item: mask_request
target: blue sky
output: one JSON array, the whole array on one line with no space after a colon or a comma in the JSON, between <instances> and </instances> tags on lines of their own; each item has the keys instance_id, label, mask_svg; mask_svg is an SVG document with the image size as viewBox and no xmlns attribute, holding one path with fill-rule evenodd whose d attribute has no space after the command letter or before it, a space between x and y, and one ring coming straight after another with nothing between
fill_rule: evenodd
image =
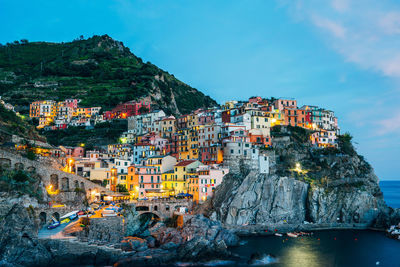
<instances>
[{"instance_id":1,"label":"blue sky","mask_svg":"<svg viewBox=\"0 0 400 267\"><path fill-rule=\"evenodd\" d=\"M380 179L400 179L397 168L398 156L400 152L400 39L400 2L388 0L328 0L324 1L310 0L230 0L206 1L165 0L117 1L106 0L30 1L0 1L0 43L26 38L31 41L69 41L81 35L88 37L94 34L107 34L125 44L137 55L172 73L178 78L221 102L231 99L243 99L255 95L281 97L294 97L302 104L318 105L336 111L343 132L349 131L354 137L358 151L370 161Z\"/></svg>"}]
</instances>

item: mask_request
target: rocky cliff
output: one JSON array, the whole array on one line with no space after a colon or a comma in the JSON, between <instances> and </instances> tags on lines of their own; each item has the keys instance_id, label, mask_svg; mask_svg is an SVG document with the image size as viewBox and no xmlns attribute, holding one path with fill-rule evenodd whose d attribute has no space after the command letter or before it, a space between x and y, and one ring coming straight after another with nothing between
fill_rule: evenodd
<instances>
[{"instance_id":1,"label":"rocky cliff","mask_svg":"<svg viewBox=\"0 0 400 267\"><path fill-rule=\"evenodd\" d=\"M378 180L372 168L348 143L340 145L338 149L315 149L306 142L307 137L301 136L308 134L297 129L285 129L285 136L276 138L271 155L271 165L269 174L260 174L243 164L237 169L241 171L232 172L226 176L223 183L217 188L213 198L208 205L207 213L211 218L221 220L224 224L233 226L254 225L297 225L309 222L315 225L350 225L383 227L395 219L395 211L385 205L382 192L379 187Z\"/></svg>"},{"instance_id":2,"label":"rocky cliff","mask_svg":"<svg viewBox=\"0 0 400 267\"><path fill-rule=\"evenodd\" d=\"M37 237L39 226L39 222L34 213L33 206L37 206L38 202L35 198L31 198L27 196L22 196L10 195L6 193L1 193L0 198L0 227L1 231L0 236L0 266L6 265L15 266L38 266L45 265L50 258L50 253L38 241Z\"/></svg>"}]
</instances>

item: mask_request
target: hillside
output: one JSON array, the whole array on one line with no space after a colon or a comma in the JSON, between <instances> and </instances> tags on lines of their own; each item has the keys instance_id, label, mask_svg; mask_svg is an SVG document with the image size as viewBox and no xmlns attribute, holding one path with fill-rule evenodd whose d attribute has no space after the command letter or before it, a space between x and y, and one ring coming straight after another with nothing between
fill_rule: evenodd
<instances>
[{"instance_id":1,"label":"hillside","mask_svg":"<svg viewBox=\"0 0 400 267\"><path fill-rule=\"evenodd\" d=\"M15 135L31 140L35 140L44 141L44 138L39 135L35 127L31 125L25 120L18 116L13 112L8 110L0 103L0 144L10 141L11 135Z\"/></svg>"},{"instance_id":2,"label":"hillside","mask_svg":"<svg viewBox=\"0 0 400 267\"><path fill-rule=\"evenodd\" d=\"M155 104L172 114L184 114L201 107L209 107L217 104L214 100L195 89L177 79L172 75L150 63L145 63L120 42L114 40L106 35L102 35L66 43L30 42L24 40L0 46L0 93L5 101L13 104L20 113L28 114L29 103L36 100L51 99L59 101L69 98L78 98L82 100L81 106L100 106L107 110L122 102L147 97Z\"/></svg>"}]
</instances>

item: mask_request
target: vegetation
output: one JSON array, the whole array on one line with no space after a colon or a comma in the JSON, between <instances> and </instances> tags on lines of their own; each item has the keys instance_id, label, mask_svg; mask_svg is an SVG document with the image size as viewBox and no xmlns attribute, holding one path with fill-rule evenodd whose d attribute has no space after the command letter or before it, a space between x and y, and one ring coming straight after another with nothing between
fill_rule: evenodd
<instances>
[{"instance_id":1,"label":"vegetation","mask_svg":"<svg viewBox=\"0 0 400 267\"><path fill-rule=\"evenodd\" d=\"M40 189L38 191L39 179L32 174L21 170L8 170L0 168L0 191L5 192L11 192L21 194L27 194L38 199L42 199L42 193Z\"/></svg>"},{"instance_id":2,"label":"vegetation","mask_svg":"<svg viewBox=\"0 0 400 267\"><path fill-rule=\"evenodd\" d=\"M118 138L120 137L121 133L127 130L127 120L114 120L110 122L100 123L95 125L93 129L86 129L86 127L69 127L63 130L47 131L41 131L41 134L46 137L48 142L53 145L57 146L61 145L70 146L78 146L83 143L87 149L91 149L96 146L105 145L117 142Z\"/></svg>"},{"instance_id":3,"label":"vegetation","mask_svg":"<svg viewBox=\"0 0 400 267\"><path fill-rule=\"evenodd\" d=\"M2 105L0 103L0 142L6 140L6 135L17 135L28 138L33 139L42 139L38 134L34 126L30 125L26 120L19 116L14 112L7 109Z\"/></svg>"},{"instance_id":4,"label":"vegetation","mask_svg":"<svg viewBox=\"0 0 400 267\"><path fill-rule=\"evenodd\" d=\"M201 107L207 107L216 105L215 101L202 93L178 80L172 75L162 70L150 63L145 63L120 42L114 40L106 35L85 39L81 38L72 42L62 43L32 42L25 41L10 43L0 48L0 94L9 102L17 106L19 111L27 113L30 102L42 99L51 99L59 101L72 97L82 99L81 106L100 106L107 110L122 102L133 100L148 96L152 98L154 104L158 105L170 113L176 112L171 108L172 98L176 101L177 107L181 113L186 113ZM151 97L156 93L161 93L160 100Z\"/></svg>"},{"instance_id":5,"label":"vegetation","mask_svg":"<svg viewBox=\"0 0 400 267\"><path fill-rule=\"evenodd\" d=\"M121 184L118 184L116 187L116 191L119 192L128 192L128 191L125 185Z\"/></svg>"},{"instance_id":6,"label":"vegetation","mask_svg":"<svg viewBox=\"0 0 400 267\"><path fill-rule=\"evenodd\" d=\"M346 133L342 135L340 135L338 136L338 140L339 150L344 154L351 155L355 155L357 154L351 142L353 137L349 134L351 133Z\"/></svg>"}]
</instances>

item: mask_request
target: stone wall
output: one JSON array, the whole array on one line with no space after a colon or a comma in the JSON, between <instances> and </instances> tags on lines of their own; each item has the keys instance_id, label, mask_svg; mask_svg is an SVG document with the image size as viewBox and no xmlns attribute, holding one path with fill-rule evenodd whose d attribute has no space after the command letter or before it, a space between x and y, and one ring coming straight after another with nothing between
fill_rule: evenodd
<instances>
[{"instance_id":1,"label":"stone wall","mask_svg":"<svg viewBox=\"0 0 400 267\"><path fill-rule=\"evenodd\" d=\"M119 216L114 217L94 218L90 218L90 224L86 231L80 232L79 240L86 241L90 244L104 245L107 244L119 244L122 239L124 235L124 218Z\"/></svg>"},{"instance_id":2,"label":"stone wall","mask_svg":"<svg viewBox=\"0 0 400 267\"><path fill-rule=\"evenodd\" d=\"M54 189L58 189L62 192L70 192L75 190L75 188L80 188L84 190L89 194L92 190L96 190L98 192L102 192L115 195L115 193L107 189L80 176L64 172L60 170L55 169L49 164L45 162L35 161L30 160L18 154L16 154L0 149L0 166L18 169L22 169L30 172L34 172L41 177L44 186L53 185Z\"/></svg>"}]
</instances>

